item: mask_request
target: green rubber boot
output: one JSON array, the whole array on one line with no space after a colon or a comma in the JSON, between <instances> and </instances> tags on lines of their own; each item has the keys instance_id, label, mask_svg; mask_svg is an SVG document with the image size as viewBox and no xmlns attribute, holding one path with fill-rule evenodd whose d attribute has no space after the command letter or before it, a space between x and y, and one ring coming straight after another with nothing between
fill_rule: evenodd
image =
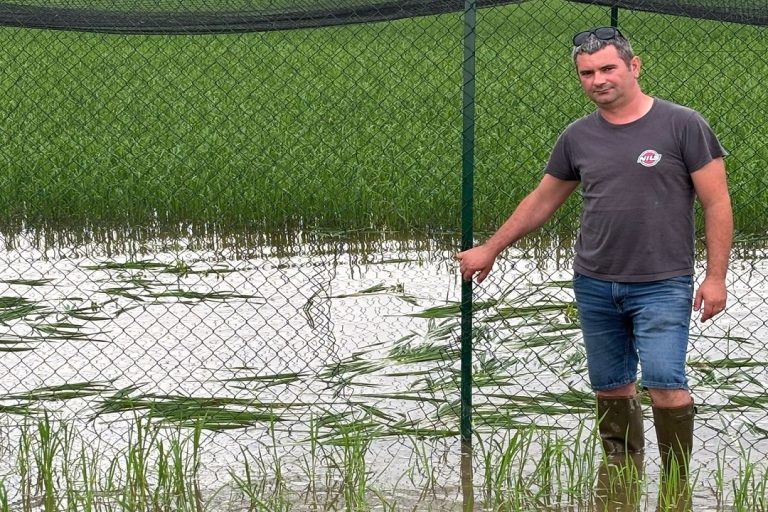
<instances>
[{"instance_id":1,"label":"green rubber boot","mask_svg":"<svg viewBox=\"0 0 768 512\"><path fill-rule=\"evenodd\" d=\"M644 476L644 467L643 454L626 454L611 456L602 462L599 468L594 494L595 512L636 512L640 510L643 493L642 483Z\"/></svg>"},{"instance_id":2,"label":"green rubber boot","mask_svg":"<svg viewBox=\"0 0 768 512\"><path fill-rule=\"evenodd\" d=\"M608 398L597 397L598 428L604 450L607 457L619 456L629 454L643 454L645 445L642 411L639 397Z\"/></svg>"},{"instance_id":3,"label":"green rubber boot","mask_svg":"<svg viewBox=\"0 0 768 512\"><path fill-rule=\"evenodd\" d=\"M695 409L693 402L685 406L673 408L666 408L652 407L662 466L666 476L676 476L686 479L693 446L693 432Z\"/></svg>"}]
</instances>

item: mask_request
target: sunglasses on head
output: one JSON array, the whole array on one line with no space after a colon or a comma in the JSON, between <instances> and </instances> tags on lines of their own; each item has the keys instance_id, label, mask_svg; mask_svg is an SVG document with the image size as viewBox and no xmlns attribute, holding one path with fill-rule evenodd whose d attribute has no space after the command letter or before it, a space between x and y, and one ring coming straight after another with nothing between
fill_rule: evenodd
<instances>
[{"instance_id":1,"label":"sunglasses on head","mask_svg":"<svg viewBox=\"0 0 768 512\"><path fill-rule=\"evenodd\" d=\"M619 29L615 27L599 27L577 33L573 38L573 45L576 47L580 46L585 43L588 38L593 35L600 40L611 40L623 36Z\"/></svg>"}]
</instances>

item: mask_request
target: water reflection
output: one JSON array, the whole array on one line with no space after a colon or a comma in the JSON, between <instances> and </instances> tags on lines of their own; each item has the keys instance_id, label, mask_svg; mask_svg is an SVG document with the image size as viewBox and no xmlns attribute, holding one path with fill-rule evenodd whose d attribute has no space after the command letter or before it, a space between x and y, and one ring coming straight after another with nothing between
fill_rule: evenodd
<instances>
[{"instance_id":1,"label":"water reflection","mask_svg":"<svg viewBox=\"0 0 768 512\"><path fill-rule=\"evenodd\" d=\"M473 453L471 440L461 439L461 457L460 472L462 496L462 512L473 512L475 508L474 483L474 476Z\"/></svg>"},{"instance_id":2,"label":"water reflection","mask_svg":"<svg viewBox=\"0 0 768 512\"><path fill-rule=\"evenodd\" d=\"M168 238L139 238L128 229L78 238L49 231L1 239L0 293L3 328L0 387L18 402L2 401L3 406L36 404L71 417L90 417L95 408L123 404L114 398L128 396L160 417L194 395L198 417L217 415L220 431L227 427L222 418L245 418L248 427L226 435L212 430L211 479L226 478L228 463L238 460L240 446L246 446L257 456L273 456L265 442L263 417L277 419L279 450L287 460L302 461L312 421L321 426L324 441L335 447L353 433L374 438L366 454L381 486L393 486L417 464L426 480L464 491L463 510L481 510L489 504L483 491L490 485L481 454L458 444L458 302L461 290L452 256L458 237L443 233L412 237L360 232L358 239L333 233L285 236L282 244L264 235L208 233ZM557 449L579 428L591 429L592 411L577 323L573 322L567 244L542 244L508 252L485 284L475 289L477 330L474 353L475 425L489 458L501 453L493 432L513 432L531 425L562 435L562 440L534 443L514 475L532 471L546 455L560 461L561 480L549 475L552 494L556 488L592 449L586 445L570 462L557 459ZM767 400L763 376L768 365L765 285L768 268L765 249L752 247L733 263L729 281L732 298L727 314L711 325L694 324L689 370L699 410L694 464L709 487L714 487L712 471L719 467L724 481L737 477L744 452L758 461L768 450L765 428ZM617 488L615 471L609 467L583 477L602 510L639 510L661 494L655 460L636 467L642 493L631 479ZM99 436L117 443L125 432L113 424L90 425ZM58 386L88 383L75 400L41 399L72 391ZM704 511L711 490L688 496ZM542 509L563 510L550 495ZM426 457L422 447L411 446L411 439L430 442ZM660 510L682 503L659 498Z\"/></svg>"},{"instance_id":3,"label":"water reflection","mask_svg":"<svg viewBox=\"0 0 768 512\"><path fill-rule=\"evenodd\" d=\"M624 456L610 456L601 463L597 476L594 496L597 512L632 512L639 511L643 495L642 482L644 478L644 454L628 454Z\"/></svg>"}]
</instances>

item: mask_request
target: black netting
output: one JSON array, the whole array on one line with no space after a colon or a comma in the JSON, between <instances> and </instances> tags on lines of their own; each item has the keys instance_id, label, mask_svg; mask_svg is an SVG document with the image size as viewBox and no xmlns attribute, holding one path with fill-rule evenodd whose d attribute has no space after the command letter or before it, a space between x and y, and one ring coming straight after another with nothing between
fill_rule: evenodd
<instances>
[{"instance_id":1,"label":"black netting","mask_svg":"<svg viewBox=\"0 0 768 512\"><path fill-rule=\"evenodd\" d=\"M62 2L58 5L5 2L0 3L0 25L19 27L96 32L150 34L240 33L327 26L391 20L461 11L465 8L463 0L417 0L378 2L350 1L332 2L288 2L270 3L266 6L244 1L212 2L198 1L181 3L171 2L149 5L133 1L130 8L117 2ZM523 0L480 0L476 3L481 7L518 3Z\"/></svg>"},{"instance_id":2,"label":"black netting","mask_svg":"<svg viewBox=\"0 0 768 512\"><path fill-rule=\"evenodd\" d=\"M571 0L579 3L594 4L629 9L720 21L757 25L768 25L768 4L757 0L749 1L741 1L686 0L673 2L661 0Z\"/></svg>"},{"instance_id":3,"label":"black netting","mask_svg":"<svg viewBox=\"0 0 768 512\"><path fill-rule=\"evenodd\" d=\"M221 33L253 32L302 28L391 20L461 11L465 8L463 0L415 0L380 2L367 2L356 0L333 2L289 1L263 4L245 0L176 2L131 2L127 4L116 0L39 2L33 0L25 2L0 2L0 25L18 27L114 33L170 34ZM611 0L573 0L579 3L593 4L715 20L760 25L768 25L768 6L755 2L721 2L702 0L697 1L669 2L657 0L623 1ZM486 7L522 2L526 0L478 0L477 7Z\"/></svg>"}]
</instances>

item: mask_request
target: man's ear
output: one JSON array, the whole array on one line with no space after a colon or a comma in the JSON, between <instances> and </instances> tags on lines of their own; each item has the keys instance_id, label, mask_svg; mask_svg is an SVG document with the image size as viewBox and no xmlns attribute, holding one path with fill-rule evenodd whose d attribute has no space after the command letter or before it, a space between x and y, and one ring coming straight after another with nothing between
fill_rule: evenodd
<instances>
[{"instance_id":1,"label":"man's ear","mask_svg":"<svg viewBox=\"0 0 768 512\"><path fill-rule=\"evenodd\" d=\"M630 68L633 74L636 79L639 78L640 71L641 67L641 61L639 56L635 56L631 59L630 64Z\"/></svg>"}]
</instances>

